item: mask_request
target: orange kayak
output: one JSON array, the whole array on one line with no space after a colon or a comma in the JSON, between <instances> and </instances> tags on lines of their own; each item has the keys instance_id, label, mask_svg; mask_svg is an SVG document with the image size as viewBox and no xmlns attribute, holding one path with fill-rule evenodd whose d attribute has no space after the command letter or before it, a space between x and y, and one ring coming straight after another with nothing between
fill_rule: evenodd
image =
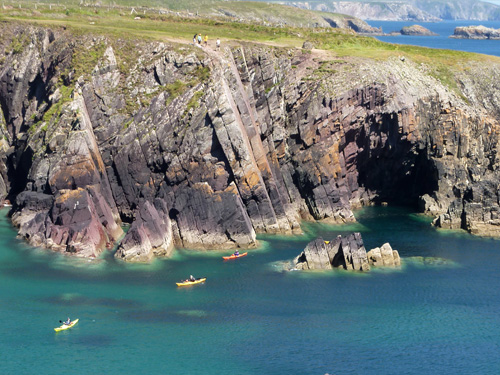
<instances>
[{"instance_id":1,"label":"orange kayak","mask_svg":"<svg viewBox=\"0 0 500 375\"><path fill-rule=\"evenodd\" d=\"M233 254L229 256L223 256L223 259L226 260L237 259L237 258L246 256L248 253L246 252L244 253L242 253L238 255L235 255Z\"/></svg>"}]
</instances>

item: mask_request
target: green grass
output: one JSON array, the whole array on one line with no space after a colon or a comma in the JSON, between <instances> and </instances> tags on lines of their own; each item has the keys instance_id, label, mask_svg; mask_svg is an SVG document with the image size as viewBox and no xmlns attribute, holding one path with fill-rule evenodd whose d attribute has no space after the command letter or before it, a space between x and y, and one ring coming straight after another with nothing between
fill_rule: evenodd
<instances>
[{"instance_id":1,"label":"green grass","mask_svg":"<svg viewBox=\"0 0 500 375\"><path fill-rule=\"evenodd\" d=\"M220 37L224 43L231 41L246 41L271 44L286 47L300 47L305 40L311 40L316 48L333 51L337 57L352 56L382 60L392 56L404 55L418 62L428 62L436 59L446 65L452 65L463 60L492 58L464 52L432 49L428 48L384 43L370 37L363 37L337 29L323 28L312 30L306 28L284 27L268 27L261 25L234 22L205 18L187 18L170 15L163 15L153 14L147 15L140 20L133 20L134 16L113 11L96 14L88 10L75 10L69 9L69 17L66 12L42 11L36 15L30 14L18 14L13 11L3 13L3 19L22 21L50 27L66 27L78 34L101 34L132 41L137 38L157 41L173 40L182 43L190 42L194 33L199 33L209 35L209 42L213 42L216 37Z\"/></svg>"},{"instance_id":2,"label":"green grass","mask_svg":"<svg viewBox=\"0 0 500 375\"><path fill-rule=\"evenodd\" d=\"M72 61L72 68L75 72L75 77L77 78L81 76L88 76L92 71L98 62L102 57L106 47L103 43L98 43L93 45L92 45L87 49L82 48L74 50Z\"/></svg>"},{"instance_id":3,"label":"green grass","mask_svg":"<svg viewBox=\"0 0 500 375\"><path fill-rule=\"evenodd\" d=\"M185 110L184 114L188 113L191 109L199 108L201 96L202 98L203 96L203 91L197 91L192 97L188 103Z\"/></svg>"},{"instance_id":4,"label":"green grass","mask_svg":"<svg viewBox=\"0 0 500 375\"><path fill-rule=\"evenodd\" d=\"M165 90L168 94L169 95L167 99L166 105L168 106L175 98L181 95L187 90L188 86L187 84L177 79L174 83L166 85Z\"/></svg>"},{"instance_id":5,"label":"green grass","mask_svg":"<svg viewBox=\"0 0 500 375\"><path fill-rule=\"evenodd\" d=\"M496 57L453 51L384 43L370 37L363 37L339 29L325 28L310 29L289 26L283 27L274 27L244 22L234 22L230 20L216 17L188 17L149 11L145 14L139 14L141 20L134 20L136 14L130 15L130 8L106 8L78 7L75 0L75 6L58 7L54 6L50 9L45 5L39 5L37 10L0 9L0 18L4 20L24 22L49 27L65 27L75 34L86 35L104 35L120 41L120 48L114 48L120 71L125 75L137 60L134 46L137 39L176 42L183 44L191 42L194 32L208 35L210 44L219 36L222 40L222 45L244 42L262 43L279 47L301 47L305 40L311 41L316 48L329 51L332 60L340 61L348 57L355 58L381 60L401 56L429 66L432 75L454 90L458 90L453 72L461 68L464 62L472 60L499 61ZM162 6L176 4L180 7L199 5L208 13L219 6L228 9L239 7L242 13L254 14L261 18L276 7L276 13L292 11L298 13L297 9L264 4L246 2L236 3L232 2L218 3L208 0L203 3L187 0L179 2L161 1ZM88 50L77 51L74 57L76 76L89 74L104 51L104 45L97 44ZM196 82L174 83L166 89L171 100L187 88L184 85L194 86ZM200 68L194 72L197 82L208 80L210 73L207 68ZM15 53L21 51L26 41L18 37L7 49ZM323 73L333 73L335 68L323 66ZM202 50L192 47L199 54L203 54ZM119 2L127 6L127 0Z\"/></svg>"},{"instance_id":6,"label":"green grass","mask_svg":"<svg viewBox=\"0 0 500 375\"><path fill-rule=\"evenodd\" d=\"M60 85L59 88L61 95L61 97L58 102L52 105L44 114L42 119L39 123L47 122L51 121L55 116L57 117L61 115L61 111L64 104L71 100L71 96L74 90L70 87L67 87L63 85Z\"/></svg>"}]
</instances>

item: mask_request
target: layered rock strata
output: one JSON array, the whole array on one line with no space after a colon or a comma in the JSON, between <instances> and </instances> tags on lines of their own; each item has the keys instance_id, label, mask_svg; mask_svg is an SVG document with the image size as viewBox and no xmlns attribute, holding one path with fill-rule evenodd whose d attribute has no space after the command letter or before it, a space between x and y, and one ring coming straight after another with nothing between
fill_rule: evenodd
<instances>
[{"instance_id":1,"label":"layered rock strata","mask_svg":"<svg viewBox=\"0 0 500 375\"><path fill-rule=\"evenodd\" d=\"M295 269L304 270L312 270L325 269L342 268L347 270L366 271L370 271L370 266L368 260L366 251L360 233L354 233L345 237L340 236L330 241L324 241L321 237L309 243L304 250L293 262Z\"/></svg>"},{"instance_id":2,"label":"layered rock strata","mask_svg":"<svg viewBox=\"0 0 500 375\"><path fill-rule=\"evenodd\" d=\"M369 251L367 254L368 261L370 265L377 267L397 267L401 266L401 261L398 250L393 250L389 243L384 243L380 248L378 247Z\"/></svg>"},{"instance_id":3,"label":"layered rock strata","mask_svg":"<svg viewBox=\"0 0 500 375\"><path fill-rule=\"evenodd\" d=\"M118 40L100 36L76 37L64 30L37 29L5 23L0 42L0 120L0 195L13 201L12 218L22 236L35 245L92 257L111 245L118 244L117 256L127 260L149 261L154 255L169 255L172 246L191 248L246 248L256 246L256 233L299 233L301 220L320 220L338 223L354 221L353 209L382 202L413 205L436 217L436 225L448 228L462 228L481 235L500 235L500 201L497 182L500 177L498 159L500 104L500 65L493 60L486 65L470 60L440 82L432 67L397 58L378 61L361 58L329 59L327 53L241 44L218 52L184 45ZM122 222L131 224L129 233L123 239ZM445 85L452 76L457 86Z\"/></svg>"},{"instance_id":4,"label":"layered rock strata","mask_svg":"<svg viewBox=\"0 0 500 375\"><path fill-rule=\"evenodd\" d=\"M325 270L339 268L354 271L370 271L370 266L381 267L399 267L401 263L398 251L391 248L390 244L386 243L382 247L373 249L367 253L360 233L353 233L346 236L340 236L330 241L326 241L320 238L310 242L306 247L303 252L292 261L292 265L293 269L302 270Z\"/></svg>"},{"instance_id":5,"label":"layered rock strata","mask_svg":"<svg viewBox=\"0 0 500 375\"><path fill-rule=\"evenodd\" d=\"M168 213L168 209L164 201L156 199L153 204L147 201L141 202L137 213L135 219L121 243L116 253L116 257L129 261L150 262L154 256L166 256L170 255L173 249L173 242L171 222Z\"/></svg>"}]
</instances>

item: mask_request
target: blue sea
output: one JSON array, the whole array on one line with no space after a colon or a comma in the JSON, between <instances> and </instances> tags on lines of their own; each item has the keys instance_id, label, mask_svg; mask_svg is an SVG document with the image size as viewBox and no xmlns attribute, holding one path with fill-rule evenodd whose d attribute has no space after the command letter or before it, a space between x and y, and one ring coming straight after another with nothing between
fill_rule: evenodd
<instances>
[{"instance_id":1,"label":"blue sea","mask_svg":"<svg viewBox=\"0 0 500 375\"><path fill-rule=\"evenodd\" d=\"M397 44L403 44L421 46L433 48L448 49L472 52L491 55L500 56L500 40L478 40L460 39L448 38L454 33L454 29L459 26L482 25L486 27L500 29L500 21L446 21L433 23L409 22L381 21L367 21L370 26L377 27L382 27L383 33L389 33L392 31L400 31L403 27L418 24L438 34L438 36L381 36L376 38L382 41Z\"/></svg>"},{"instance_id":2,"label":"blue sea","mask_svg":"<svg viewBox=\"0 0 500 375\"><path fill-rule=\"evenodd\" d=\"M304 235L290 237L260 236L260 247L244 258L224 262L221 257L228 252L177 251L172 259L160 259L149 265L133 265L115 261L109 253L99 260L89 261L31 248L18 239L4 211L0 211L0 374L101 374L112 375L135 374L190 374L211 375L304 374L500 374L500 241L475 237L460 231L437 230L430 225L430 219L402 208L376 207L355 212L359 223L342 226L304 224ZM404 257L401 270L376 269L369 273L350 273L346 271L314 272L280 272L279 262L296 257L311 239L321 236L325 239L359 230L368 249L389 242ZM174 283L190 275L208 277L205 284L179 289ZM56 333L53 328L69 316L80 321L73 329Z\"/></svg>"}]
</instances>

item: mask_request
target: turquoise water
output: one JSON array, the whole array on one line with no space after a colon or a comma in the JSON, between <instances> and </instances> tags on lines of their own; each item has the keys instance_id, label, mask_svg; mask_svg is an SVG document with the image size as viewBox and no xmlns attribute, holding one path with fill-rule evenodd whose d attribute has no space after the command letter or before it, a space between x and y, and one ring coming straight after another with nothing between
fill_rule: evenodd
<instances>
[{"instance_id":1,"label":"turquoise water","mask_svg":"<svg viewBox=\"0 0 500 375\"><path fill-rule=\"evenodd\" d=\"M263 237L261 248L236 261L222 262L222 252L177 252L173 259L159 260L150 265L130 265L115 261L110 256L91 262L27 247L17 238L2 210L0 222L0 374L326 374L500 374L500 282L499 277L500 241L476 238L461 232L438 231L431 227L428 219L399 208L370 208L357 213L359 224L345 226L305 225L306 235L293 237ZM404 258L405 267L400 271L377 270L368 274L352 274L342 271L319 273L279 272L274 262L295 257L312 237L319 235L330 238L354 230L361 231L368 249L388 241ZM177 289L175 282L190 275L208 277L205 285ZM81 320L72 330L55 333L52 329L69 316ZM425 265L414 256L439 257L447 260Z\"/></svg>"},{"instance_id":2,"label":"turquoise water","mask_svg":"<svg viewBox=\"0 0 500 375\"><path fill-rule=\"evenodd\" d=\"M377 27L381 27L385 33L389 33L393 31L399 31L403 27L418 24L438 34L438 36L386 36L376 37L381 41L398 44L407 44L435 48L448 49L471 52L500 56L500 40L475 40L457 39L449 38L454 32L455 27L461 26L480 25L491 28L500 29L500 21L446 21L433 23L409 22L383 21L367 21L372 26Z\"/></svg>"}]
</instances>

